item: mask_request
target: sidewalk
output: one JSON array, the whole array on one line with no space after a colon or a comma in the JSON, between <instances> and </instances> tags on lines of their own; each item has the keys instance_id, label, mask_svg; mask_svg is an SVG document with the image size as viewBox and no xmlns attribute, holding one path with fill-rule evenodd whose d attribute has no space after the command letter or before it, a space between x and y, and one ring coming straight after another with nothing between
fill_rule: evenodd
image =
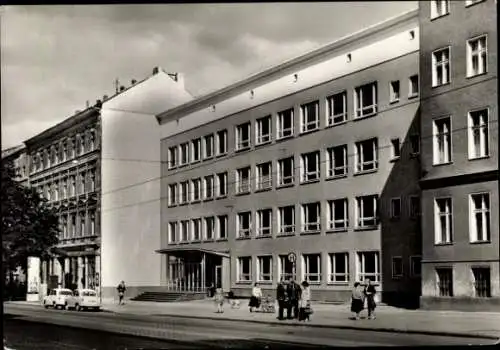
<instances>
[{"instance_id":1,"label":"sidewalk","mask_svg":"<svg viewBox=\"0 0 500 350\"><path fill-rule=\"evenodd\" d=\"M197 301L164 303L129 301L124 305L107 302L103 304L103 310L123 314L162 316L171 316L193 318L213 319L273 324L282 324L313 327L351 329L435 335L469 337L479 337L495 339L500 339L500 313L488 312L432 311L398 309L390 306L381 305L377 307L375 320L362 319L358 320L351 320L350 305L313 304L314 313L311 317L311 321L306 323L290 320L281 321L277 320L277 313L273 314L257 312L250 313L247 305L249 301L241 300L241 309L232 309L228 303L224 304L224 314L217 314L215 304L210 300L201 300ZM8 302L15 304L41 304L26 302ZM366 310L361 314L366 316Z\"/></svg>"}]
</instances>

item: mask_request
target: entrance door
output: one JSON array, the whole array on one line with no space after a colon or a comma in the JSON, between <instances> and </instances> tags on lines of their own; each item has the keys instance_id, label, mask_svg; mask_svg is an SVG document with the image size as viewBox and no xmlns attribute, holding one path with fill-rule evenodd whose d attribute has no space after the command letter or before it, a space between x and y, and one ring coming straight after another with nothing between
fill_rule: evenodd
<instances>
[{"instance_id":1,"label":"entrance door","mask_svg":"<svg viewBox=\"0 0 500 350\"><path fill-rule=\"evenodd\" d=\"M215 267L215 287L218 288L222 288L222 267L223 266L219 265Z\"/></svg>"}]
</instances>

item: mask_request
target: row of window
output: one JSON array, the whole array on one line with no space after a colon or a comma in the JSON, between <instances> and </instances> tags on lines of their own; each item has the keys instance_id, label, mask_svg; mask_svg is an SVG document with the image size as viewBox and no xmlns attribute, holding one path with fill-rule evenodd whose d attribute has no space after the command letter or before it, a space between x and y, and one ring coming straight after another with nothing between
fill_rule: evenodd
<instances>
[{"instance_id":1,"label":"row of window","mask_svg":"<svg viewBox=\"0 0 500 350\"><path fill-rule=\"evenodd\" d=\"M444 16L450 13L450 0L432 0L430 10L431 8L431 19L434 19L439 17ZM465 6L467 7L484 1L486 0L465 0Z\"/></svg>"},{"instance_id":2,"label":"row of window","mask_svg":"<svg viewBox=\"0 0 500 350\"><path fill-rule=\"evenodd\" d=\"M491 275L489 267L478 267L471 267L472 281L472 286L473 296L481 298L487 298L491 297ZM436 279L437 283L436 286L439 296L444 297L454 297L453 278L453 268L449 267L440 267L436 269Z\"/></svg>"},{"instance_id":3,"label":"row of window","mask_svg":"<svg viewBox=\"0 0 500 350\"><path fill-rule=\"evenodd\" d=\"M299 262L301 267L301 280L307 281L313 284L318 284L324 281L330 284L345 284L351 281L364 281L368 278L377 283L381 281L380 256L380 252L368 251L366 252L355 252L355 262L356 270L353 277L349 269L349 253L342 252L323 254L318 253L314 254L301 254ZM296 278L296 273L294 263L290 262L287 255L278 255L276 270L274 267L272 255L262 255L256 257L254 266L252 256L237 257L237 282L250 282L254 281L271 283L283 280L287 280L292 277ZM411 277L415 277L420 276L421 266L421 256L412 256L409 260L410 267L409 271ZM403 261L402 257L395 257L393 260L393 278L397 279L403 277ZM327 262L327 272L325 277L322 270L322 255L326 256ZM275 279L274 271L279 272ZM253 266L256 272L254 277Z\"/></svg>"},{"instance_id":4,"label":"row of window","mask_svg":"<svg viewBox=\"0 0 500 350\"><path fill-rule=\"evenodd\" d=\"M487 73L488 69L487 36L484 35L467 40L466 45L466 75L468 78ZM432 86L435 87L451 83L451 46L441 48L432 52Z\"/></svg>"},{"instance_id":5,"label":"row of window","mask_svg":"<svg viewBox=\"0 0 500 350\"><path fill-rule=\"evenodd\" d=\"M469 234L470 242L489 242L491 238L490 201L490 193L477 193L469 195ZM453 209L452 198L448 197L444 198L436 198L434 201L434 212L435 218L434 222L435 230L435 244L449 244L453 243Z\"/></svg>"},{"instance_id":6,"label":"row of window","mask_svg":"<svg viewBox=\"0 0 500 350\"><path fill-rule=\"evenodd\" d=\"M468 114L468 155L469 159L475 159L489 157L489 112L488 107L471 111ZM433 121L433 165L452 163L452 125L451 116L446 117L442 117Z\"/></svg>"},{"instance_id":7,"label":"row of window","mask_svg":"<svg viewBox=\"0 0 500 350\"><path fill-rule=\"evenodd\" d=\"M168 168L172 169L178 166L183 166L189 163L196 163L204 159L209 159L215 156L225 155L228 151L228 130L221 130L215 134L211 134L169 148L168 153ZM377 81L354 88L354 118L362 118L377 114ZM343 123L348 120L347 91L345 90L326 98L326 127ZM320 130L319 100L300 105L300 134ZM294 109L290 108L277 113L276 124L276 139L278 140L294 136ZM272 142L272 115L261 117L255 120L255 145L262 145ZM248 150L252 145L251 135L252 123L249 121L235 126L235 151ZM391 104L400 100L400 80L389 82ZM413 75L409 80L410 97L418 96L418 75Z\"/></svg>"},{"instance_id":8,"label":"row of window","mask_svg":"<svg viewBox=\"0 0 500 350\"><path fill-rule=\"evenodd\" d=\"M96 221L95 210L89 210L89 211L77 213L73 213L59 217L60 233L60 239L69 239L82 237L89 236L94 236L96 233Z\"/></svg>"},{"instance_id":9,"label":"row of window","mask_svg":"<svg viewBox=\"0 0 500 350\"><path fill-rule=\"evenodd\" d=\"M95 148L95 130L93 129L82 134L78 134L60 142L60 143L52 145L31 155L32 162L31 163L31 173L49 168L50 167L74 158L87 152L92 152Z\"/></svg>"},{"instance_id":10,"label":"row of window","mask_svg":"<svg viewBox=\"0 0 500 350\"><path fill-rule=\"evenodd\" d=\"M56 181L50 184L38 185L34 184L34 188L38 190L41 196L45 198L49 201L56 201L70 198L82 194L91 193L95 191L95 170L90 170L87 172L82 172L77 175L69 176L68 178L64 178L60 181Z\"/></svg>"},{"instance_id":11,"label":"row of window","mask_svg":"<svg viewBox=\"0 0 500 350\"><path fill-rule=\"evenodd\" d=\"M278 207L276 211L277 218L276 222L277 226L273 231L273 209L269 208L255 210L255 222L252 210L236 213L236 238L251 238L254 232L254 237L271 237L274 231L279 235L285 235L294 234L297 230L302 233L317 233L321 231L321 202L300 204L300 226L296 228L296 209L294 205ZM169 222L169 243L221 239L227 239L227 216L221 216L217 218L210 216L209 217L186 220ZM354 229L367 229L376 228L379 221L377 204L378 200L377 195L355 197L355 211ZM351 224L349 219L348 198L333 199L326 202L327 231L347 231ZM395 220L402 217L401 198L392 198L390 202L390 217ZM420 214L420 198L416 196L409 196L409 216L415 218Z\"/></svg>"}]
</instances>

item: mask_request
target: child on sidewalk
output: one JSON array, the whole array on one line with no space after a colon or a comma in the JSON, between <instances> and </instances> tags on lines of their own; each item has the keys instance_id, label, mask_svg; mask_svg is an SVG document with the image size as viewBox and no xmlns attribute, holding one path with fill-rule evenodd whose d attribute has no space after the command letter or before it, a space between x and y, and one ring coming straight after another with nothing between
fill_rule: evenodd
<instances>
[{"instance_id":1,"label":"child on sidewalk","mask_svg":"<svg viewBox=\"0 0 500 350\"><path fill-rule=\"evenodd\" d=\"M215 297L214 299L217 306L217 313L222 313L224 312L223 308L224 300L225 299L223 293L222 288L217 288L215 293Z\"/></svg>"}]
</instances>

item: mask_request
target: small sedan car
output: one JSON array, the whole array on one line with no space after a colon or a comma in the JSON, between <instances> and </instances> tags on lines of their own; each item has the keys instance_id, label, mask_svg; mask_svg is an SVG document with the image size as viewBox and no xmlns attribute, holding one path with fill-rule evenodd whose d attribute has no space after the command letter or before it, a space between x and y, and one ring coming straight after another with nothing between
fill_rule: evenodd
<instances>
[{"instance_id":1,"label":"small sedan car","mask_svg":"<svg viewBox=\"0 0 500 350\"><path fill-rule=\"evenodd\" d=\"M101 304L99 298L95 290L89 289L81 289L74 292L72 297L68 298L67 303L67 309L74 309L78 311L87 309L100 310Z\"/></svg>"},{"instance_id":2,"label":"small sedan car","mask_svg":"<svg viewBox=\"0 0 500 350\"><path fill-rule=\"evenodd\" d=\"M61 288L51 289L49 294L43 298L43 305L45 308L52 307L56 309L57 307L62 309L67 307L68 301L73 296L73 292L69 289Z\"/></svg>"}]
</instances>

